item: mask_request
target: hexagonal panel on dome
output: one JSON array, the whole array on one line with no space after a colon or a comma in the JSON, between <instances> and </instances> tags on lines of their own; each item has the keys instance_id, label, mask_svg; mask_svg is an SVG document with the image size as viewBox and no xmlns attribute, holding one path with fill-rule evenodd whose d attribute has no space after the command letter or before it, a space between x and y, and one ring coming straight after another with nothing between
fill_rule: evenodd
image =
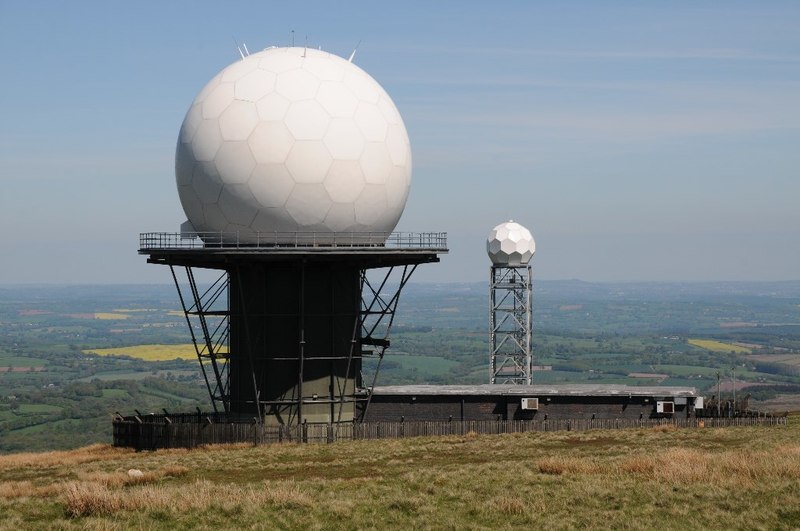
<instances>
[{"instance_id":1,"label":"hexagonal panel on dome","mask_svg":"<svg viewBox=\"0 0 800 531\"><path fill-rule=\"evenodd\" d=\"M347 71L344 77L344 83L350 90L360 101L377 104L380 94L377 84L367 75L362 72L361 69L356 67L356 69Z\"/></svg>"},{"instance_id":2,"label":"hexagonal panel on dome","mask_svg":"<svg viewBox=\"0 0 800 531\"><path fill-rule=\"evenodd\" d=\"M265 70L256 69L236 81L234 93L237 99L246 101L255 102L259 100L267 94L272 93L276 80L276 74Z\"/></svg>"},{"instance_id":3,"label":"hexagonal panel on dome","mask_svg":"<svg viewBox=\"0 0 800 531\"><path fill-rule=\"evenodd\" d=\"M401 211L405 204L409 188L409 176L405 167L395 166L392 170L386 183L389 208L395 208L399 207Z\"/></svg>"},{"instance_id":4,"label":"hexagonal panel on dome","mask_svg":"<svg viewBox=\"0 0 800 531\"><path fill-rule=\"evenodd\" d=\"M352 204L359 196L363 190L366 184L359 161L334 160L324 180L324 185L333 202Z\"/></svg>"},{"instance_id":5,"label":"hexagonal panel on dome","mask_svg":"<svg viewBox=\"0 0 800 531\"><path fill-rule=\"evenodd\" d=\"M244 141L248 138L260 120L254 103L236 100L232 102L219 118L219 122L220 130L223 140L230 141Z\"/></svg>"},{"instance_id":6,"label":"hexagonal panel on dome","mask_svg":"<svg viewBox=\"0 0 800 531\"><path fill-rule=\"evenodd\" d=\"M348 88L339 82L325 81L321 83L316 99L325 109L331 117L338 118L351 118L354 114L359 104L359 101Z\"/></svg>"},{"instance_id":7,"label":"hexagonal panel on dome","mask_svg":"<svg viewBox=\"0 0 800 531\"><path fill-rule=\"evenodd\" d=\"M251 192L258 203L263 206L268 208L281 207L285 204L296 182L284 164L258 164L254 169L248 183Z\"/></svg>"},{"instance_id":8,"label":"hexagonal panel on dome","mask_svg":"<svg viewBox=\"0 0 800 531\"><path fill-rule=\"evenodd\" d=\"M204 225L198 230L203 231L224 231L228 223L228 221L220 209L218 203L206 203L202 206L205 221Z\"/></svg>"},{"instance_id":9,"label":"hexagonal panel on dome","mask_svg":"<svg viewBox=\"0 0 800 531\"><path fill-rule=\"evenodd\" d=\"M285 162L295 142L294 138L286 127L282 121L263 121L258 124L248 140L249 145L254 159L259 163L281 163Z\"/></svg>"},{"instance_id":10,"label":"hexagonal panel on dome","mask_svg":"<svg viewBox=\"0 0 800 531\"><path fill-rule=\"evenodd\" d=\"M199 103L195 103L187 113L180 130L180 142L185 143L190 143L199 126L203 122L202 111L202 105Z\"/></svg>"},{"instance_id":11,"label":"hexagonal panel on dome","mask_svg":"<svg viewBox=\"0 0 800 531\"><path fill-rule=\"evenodd\" d=\"M377 104L378 108L386 120L388 124L403 124L398 111L395 106L385 93L381 90L382 94Z\"/></svg>"},{"instance_id":12,"label":"hexagonal panel on dome","mask_svg":"<svg viewBox=\"0 0 800 531\"><path fill-rule=\"evenodd\" d=\"M198 162L194 169L192 180L192 185L199 199L204 203L212 203L217 202L223 186L216 168L216 165L212 162Z\"/></svg>"},{"instance_id":13,"label":"hexagonal panel on dome","mask_svg":"<svg viewBox=\"0 0 800 531\"><path fill-rule=\"evenodd\" d=\"M346 119L333 119L330 124L323 141L334 160L357 160L363 152L365 143L358 128L352 120Z\"/></svg>"},{"instance_id":14,"label":"hexagonal panel on dome","mask_svg":"<svg viewBox=\"0 0 800 531\"><path fill-rule=\"evenodd\" d=\"M495 228L494 233L494 237L500 240L504 240L508 238L509 234L509 233L508 229L504 226L500 227Z\"/></svg>"},{"instance_id":15,"label":"hexagonal panel on dome","mask_svg":"<svg viewBox=\"0 0 800 531\"><path fill-rule=\"evenodd\" d=\"M176 148L175 169L176 179L179 186L187 185L191 185L193 171L196 161L187 145L179 142Z\"/></svg>"},{"instance_id":16,"label":"hexagonal panel on dome","mask_svg":"<svg viewBox=\"0 0 800 531\"><path fill-rule=\"evenodd\" d=\"M399 125L391 125L388 129L386 140L386 145L394 165L398 165L402 166L406 163L407 145L407 135L405 132L403 127Z\"/></svg>"},{"instance_id":17,"label":"hexagonal panel on dome","mask_svg":"<svg viewBox=\"0 0 800 531\"><path fill-rule=\"evenodd\" d=\"M325 219L332 203L327 193L321 184L304 184L298 183L295 186L285 206L286 210L301 228L319 224Z\"/></svg>"},{"instance_id":18,"label":"hexagonal panel on dome","mask_svg":"<svg viewBox=\"0 0 800 531\"><path fill-rule=\"evenodd\" d=\"M378 225L374 229L378 232L387 228L379 226L378 223L382 213L387 210L386 190L384 186L371 184L367 184L355 203L355 216L358 223L368 226Z\"/></svg>"},{"instance_id":19,"label":"hexagonal panel on dome","mask_svg":"<svg viewBox=\"0 0 800 531\"><path fill-rule=\"evenodd\" d=\"M316 96L320 84L320 80L305 70L298 69L278 74L275 89L280 94L293 102L312 99Z\"/></svg>"},{"instance_id":20,"label":"hexagonal panel on dome","mask_svg":"<svg viewBox=\"0 0 800 531\"><path fill-rule=\"evenodd\" d=\"M212 161L222 144L223 140L219 128L219 124L217 120L204 120L198 128L191 142L191 151L196 161Z\"/></svg>"},{"instance_id":21,"label":"hexagonal panel on dome","mask_svg":"<svg viewBox=\"0 0 800 531\"><path fill-rule=\"evenodd\" d=\"M288 213L286 209L282 207L262 207L259 211L256 217L250 226L254 231L262 233L277 232L287 232L300 230L297 223Z\"/></svg>"},{"instance_id":22,"label":"hexagonal panel on dome","mask_svg":"<svg viewBox=\"0 0 800 531\"><path fill-rule=\"evenodd\" d=\"M321 140L325 134L331 119L327 112L317 101L311 100L292 103L284 119L286 125L296 140Z\"/></svg>"},{"instance_id":23,"label":"hexagonal panel on dome","mask_svg":"<svg viewBox=\"0 0 800 531\"><path fill-rule=\"evenodd\" d=\"M240 185L229 185L225 186L220 195L218 202L220 209L228 222L244 226L249 226L255 218L258 211L258 206L247 184Z\"/></svg>"},{"instance_id":24,"label":"hexagonal panel on dome","mask_svg":"<svg viewBox=\"0 0 800 531\"><path fill-rule=\"evenodd\" d=\"M291 102L279 94L272 92L259 99L256 106L260 119L264 121L282 121L289 109Z\"/></svg>"},{"instance_id":25,"label":"hexagonal panel on dome","mask_svg":"<svg viewBox=\"0 0 800 531\"><path fill-rule=\"evenodd\" d=\"M231 83L222 83L214 88L211 92L205 99L202 104L203 108L203 119L213 119L218 117L228 106L234 99L234 85Z\"/></svg>"},{"instance_id":26,"label":"hexagonal panel on dome","mask_svg":"<svg viewBox=\"0 0 800 531\"><path fill-rule=\"evenodd\" d=\"M501 245L501 250L505 253L509 255L515 252L517 247L515 242L509 239L504 239L500 241Z\"/></svg>"},{"instance_id":27,"label":"hexagonal panel on dome","mask_svg":"<svg viewBox=\"0 0 800 531\"><path fill-rule=\"evenodd\" d=\"M204 216L203 203L192 188L190 185L179 186L179 195L182 206L186 214L197 221L202 224L204 220Z\"/></svg>"},{"instance_id":28,"label":"hexagonal panel on dome","mask_svg":"<svg viewBox=\"0 0 800 531\"><path fill-rule=\"evenodd\" d=\"M353 204L349 203L334 203L331 206L324 220L324 226L335 232L344 232L353 231L356 225L355 216L355 210Z\"/></svg>"},{"instance_id":29,"label":"hexagonal panel on dome","mask_svg":"<svg viewBox=\"0 0 800 531\"><path fill-rule=\"evenodd\" d=\"M388 125L375 104L360 102L355 112L354 118L366 141L377 142L384 142L388 129Z\"/></svg>"},{"instance_id":30,"label":"hexagonal panel on dome","mask_svg":"<svg viewBox=\"0 0 800 531\"><path fill-rule=\"evenodd\" d=\"M374 184L385 185L389 177L394 166L385 143L377 142L370 142L365 144L365 148L360 160L365 179L367 183Z\"/></svg>"},{"instance_id":31,"label":"hexagonal panel on dome","mask_svg":"<svg viewBox=\"0 0 800 531\"><path fill-rule=\"evenodd\" d=\"M216 155L215 160L216 167L219 175L224 177L224 181L226 185L233 184L243 184L247 182L256 163L248 144L245 142L224 142Z\"/></svg>"},{"instance_id":32,"label":"hexagonal panel on dome","mask_svg":"<svg viewBox=\"0 0 800 531\"><path fill-rule=\"evenodd\" d=\"M322 141L296 141L293 146L285 163L287 168L297 183L322 183L331 165L333 159Z\"/></svg>"}]
</instances>

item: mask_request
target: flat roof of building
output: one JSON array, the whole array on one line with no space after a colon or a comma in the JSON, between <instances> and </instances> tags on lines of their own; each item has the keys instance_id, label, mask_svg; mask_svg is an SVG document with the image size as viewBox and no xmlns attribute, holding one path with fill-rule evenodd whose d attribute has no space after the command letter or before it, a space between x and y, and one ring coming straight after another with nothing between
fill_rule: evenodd
<instances>
[{"instance_id":1,"label":"flat roof of building","mask_svg":"<svg viewBox=\"0 0 800 531\"><path fill-rule=\"evenodd\" d=\"M477 385L407 385L375 387L372 394L383 396L397 395L444 396L487 396L491 395L520 396L625 396L652 397L694 397L699 395L695 387L661 386L636 386L605 384L518 385L508 384L479 384Z\"/></svg>"}]
</instances>

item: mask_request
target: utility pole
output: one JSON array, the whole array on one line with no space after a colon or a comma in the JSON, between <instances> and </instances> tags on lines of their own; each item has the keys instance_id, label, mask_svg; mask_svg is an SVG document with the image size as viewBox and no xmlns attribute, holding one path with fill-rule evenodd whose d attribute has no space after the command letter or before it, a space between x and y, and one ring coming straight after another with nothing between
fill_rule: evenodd
<instances>
[{"instance_id":1,"label":"utility pole","mask_svg":"<svg viewBox=\"0 0 800 531\"><path fill-rule=\"evenodd\" d=\"M732 367L733 375L733 415L735 418L736 414L736 385L735 370L735 366Z\"/></svg>"},{"instance_id":2,"label":"utility pole","mask_svg":"<svg viewBox=\"0 0 800 531\"><path fill-rule=\"evenodd\" d=\"M717 378L717 416L720 417L721 415L721 385L720 381L721 375L719 371L718 370L716 374Z\"/></svg>"}]
</instances>

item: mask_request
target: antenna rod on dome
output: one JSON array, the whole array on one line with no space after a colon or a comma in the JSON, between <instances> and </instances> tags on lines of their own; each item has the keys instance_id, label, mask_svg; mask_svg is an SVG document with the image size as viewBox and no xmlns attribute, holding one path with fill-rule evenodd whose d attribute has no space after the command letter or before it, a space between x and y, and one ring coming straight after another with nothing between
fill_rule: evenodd
<instances>
[{"instance_id":1,"label":"antenna rod on dome","mask_svg":"<svg viewBox=\"0 0 800 531\"><path fill-rule=\"evenodd\" d=\"M246 45L247 44L243 42L243 44L242 45L247 56L251 55L250 54L250 53Z\"/></svg>"},{"instance_id":2,"label":"antenna rod on dome","mask_svg":"<svg viewBox=\"0 0 800 531\"><path fill-rule=\"evenodd\" d=\"M356 46L352 52L348 59L348 62L352 63L357 50L361 43L361 40L359 40Z\"/></svg>"},{"instance_id":3,"label":"antenna rod on dome","mask_svg":"<svg viewBox=\"0 0 800 531\"><path fill-rule=\"evenodd\" d=\"M242 60L243 59L245 58L245 56L235 37L232 37L236 46L238 52Z\"/></svg>"},{"instance_id":4,"label":"antenna rod on dome","mask_svg":"<svg viewBox=\"0 0 800 531\"><path fill-rule=\"evenodd\" d=\"M295 34L295 30L293 28L291 31L292 47L294 47L295 43L295 37L294 39Z\"/></svg>"},{"instance_id":5,"label":"antenna rod on dome","mask_svg":"<svg viewBox=\"0 0 800 531\"><path fill-rule=\"evenodd\" d=\"M308 38L306 34L305 39L304 49L303 58L307 57L306 56L307 46Z\"/></svg>"}]
</instances>

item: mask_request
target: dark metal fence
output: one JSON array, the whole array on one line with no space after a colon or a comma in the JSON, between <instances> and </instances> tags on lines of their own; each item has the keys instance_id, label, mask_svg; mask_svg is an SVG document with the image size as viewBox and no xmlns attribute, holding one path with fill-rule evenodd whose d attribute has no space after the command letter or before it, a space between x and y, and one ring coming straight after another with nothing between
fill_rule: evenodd
<instances>
[{"instance_id":1,"label":"dark metal fence","mask_svg":"<svg viewBox=\"0 0 800 531\"><path fill-rule=\"evenodd\" d=\"M318 443L330 443L341 440L398 439L410 437L560 431L583 431L601 429L618 429L668 427L683 428L712 428L738 426L785 426L789 420L786 416L775 417L640 419L573 419L534 421L496 420L463 421L385 422L326 424L307 424L287 426L268 426L250 422L226 422L223 415L188 414L184 415L151 415L140 417L118 417L113 421L114 445L152 451L159 448L192 447L213 444L246 443L257 445L287 442Z\"/></svg>"}]
</instances>

